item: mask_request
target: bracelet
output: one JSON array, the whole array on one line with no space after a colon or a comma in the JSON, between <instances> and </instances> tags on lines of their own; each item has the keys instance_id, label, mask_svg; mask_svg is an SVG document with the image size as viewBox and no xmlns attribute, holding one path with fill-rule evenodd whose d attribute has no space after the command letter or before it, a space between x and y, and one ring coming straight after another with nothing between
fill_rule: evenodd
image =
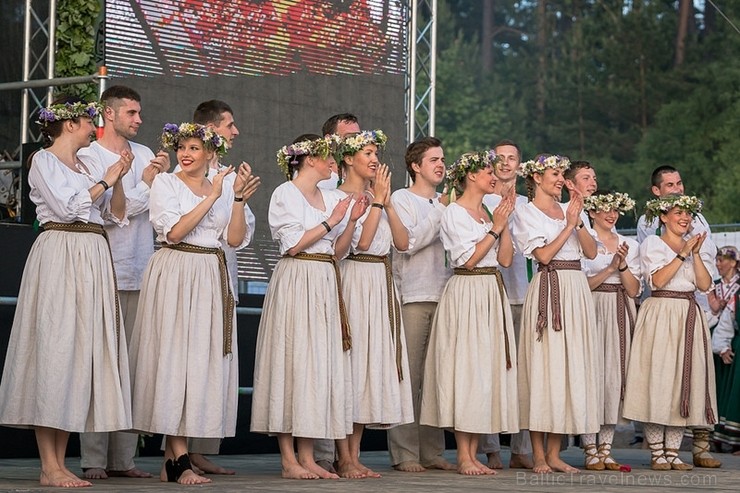
<instances>
[{"instance_id":1,"label":"bracelet","mask_svg":"<svg viewBox=\"0 0 740 493\"><path fill-rule=\"evenodd\" d=\"M499 240L500 239L500 235L494 231L492 230L490 230L486 233L492 236L495 240Z\"/></svg>"},{"instance_id":2,"label":"bracelet","mask_svg":"<svg viewBox=\"0 0 740 493\"><path fill-rule=\"evenodd\" d=\"M576 230L580 230L585 226L584 222L580 222L580 224L576 226Z\"/></svg>"},{"instance_id":3,"label":"bracelet","mask_svg":"<svg viewBox=\"0 0 740 493\"><path fill-rule=\"evenodd\" d=\"M624 272L628 269L628 265L624 265L626 266L623 268L618 268L619 273L620 272Z\"/></svg>"},{"instance_id":4,"label":"bracelet","mask_svg":"<svg viewBox=\"0 0 740 493\"><path fill-rule=\"evenodd\" d=\"M683 262L686 260L686 257L685 257L679 253L677 255L676 253L676 258Z\"/></svg>"},{"instance_id":5,"label":"bracelet","mask_svg":"<svg viewBox=\"0 0 740 493\"><path fill-rule=\"evenodd\" d=\"M384 205L381 203L377 203L373 202L371 205L371 207L373 207L378 208L382 210L384 209Z\"/></svg>"},{"instance_id":6,"label":"bracelet","mask_svg":"<svg viewBox=\"0 0 740 493\"><path fill-rule=\"evenodd\" d=\"M327 221L322 221L321 224L322 225L326 228L328 234L332 229L330 225L329 225Z\"/></svg>"},{"instance_id":7,"label":"bracelet","mask_svg":"<svg viewBox=\"0 0 740 493\"><path fill-rule=\"evenodd\" d=\"M106 182L103 180L101 180L96 183L96 184L103 186L105 192L106 191L110 188L110 185Z\"/></svg>"},{"instance_id":8,"label":"bracelet","mask_svg":"<svg viewBox=\"0 0 740 493\"><path fill-rule=\"evenodd\" d=\"M244 198L242 197L236 197L235 195L234 200L234 202L243 202L244 200Z\"/></svg>"}]
</instances>

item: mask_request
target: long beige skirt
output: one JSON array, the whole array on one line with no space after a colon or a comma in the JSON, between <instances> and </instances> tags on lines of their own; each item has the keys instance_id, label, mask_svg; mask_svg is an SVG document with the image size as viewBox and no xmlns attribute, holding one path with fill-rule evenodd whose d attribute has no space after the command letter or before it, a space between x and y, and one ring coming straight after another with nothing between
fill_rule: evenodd
<instances>
[{"instance_id":1,"label":"long beige skirt","mask_svg":"<svg viewBox=\"0 0 740 493\"><path fill-rule=\"evenodd\" d=\"M136 430L167 435L206 438L234 437L236 425L238 392L238 350L236 336L236 315L233 311L232 354L224 356L224 330L219 265L216 255L186 252L163 248L153 255L145 271L131 343L130 354L133 389L133 425Z\"/></svg>"},{"instance_id":2,"label":"long beige skirt","mask_svg":"<svg viewBox=\"0 0 740 493\"><path fill-rule=\"evenodd\" d=\"M350 354L352 366L353 398L353 422L365 424L369 428L386 428L414 422L414 415L408 359L402 321L399 330L401 345L397 347L396 333L390 323L388 291L384 264L346 260L341 263L342 287L352 333L352 348ZM404 377L399 380L399 369L397 363L397 349L400 349L400 374ZM395 307L400 313L400 304L394 299Z\"/></svg>"},{"instance_id":3,"label":"long beige skirt","mask_svg":"<svg viewBox=\"0 0 740 493\"><path fill-rule=\"evenodd\" d=\"M425 365L420 424L472 433L516 433L519 429L519 417L517 387L517 361L514 331L508 297L501 298L495 275L453 275L447 283L439 302L431 331ZM509 345L511 368L507 370L506 365L504 326Z\"/></svg>"},{"instance_id":4,"label":"long beige skirt","mask_svg":"<svg viewBox=\"0 0 740 493\"><path fill-rule=\"evenodd\" d=\"M275 267L265 298L257 339L251 421L251 431L270 434L287 433L297 437L311 438L342 439L352 432L352 387L350 351L343 351L336 278L332 263L296 259L287 257L281 259Z\"/></svg>"},{"instance_id":5,"label":"long beige skirt","mask_svg":"<svg viewBox=\"0 0 740 493\"><path fill-rule=\"evenodd\" d=\"M596 325L599 348L598 356L602 370L598 372L602 381L604 409L604 424L611 425L628 423L622 417L622 398L621 394L622 376L619 327L617 321L617 293L599 292L592 292L596 313ZM629 364L631 337L629 323L629 318L625 312L624 360L625 374ZM629 297L626 308L632 315L634 321L636 317L635 301Z\"/></svg>"},{"instance_id":6,"label":"long beige skirt","mask_svg":"<svg viewBox=\"0 0 740 493\"><path fill-rule=\"evenodd\" d=\"M101 432L131 429L131 401L126 339L122 322L119 335L116 330L116 302L112 263L109 248L104 237L98 234L57 231L47 231L40 234L31 249L23 274L0 390L0 424L23 427L40 426L75 432Z\"/></svg>"},{"instance_id":7,"label":"long beige skirt","mask_svg":"<svg viewBox=\"0 0 740 493\"><path fill-rule=\"evenodd\" d=\"M565 434L597 433L603 421L602 380L598 373L598 342L594 303L586 278L582 271L560 270L558 274L560 295L560 310L562 330L555 332L551 325L551 307L548 301L548 325L543 332L542 341L537 341L536 323L538 310L540 272L535 275L527 291L523 308L519 353L519 379L520 428L535 431Z\"/></svg>"},{"instance_id":8,"label":"long beige skirt","mask_svg":"<svg viewBox=\"0 0 740 493\"><path fill-rule=\"evenodd\" d=\"M684 366L685 326L689 305L687 300L650 297L641 305L632 344L630 363L628 368L623 415L627 419L670 426L705 426L714 424L708 422L705 411L705 396L708 389L713 415L717 417L715 376L711 350L711 340L705 316L702 309L698 307L691 351L691 366L689 416L683 419L680 414L681 385ZM705 336L707 343L706 349L703 342Z\"/></svg>"}]
</instances>

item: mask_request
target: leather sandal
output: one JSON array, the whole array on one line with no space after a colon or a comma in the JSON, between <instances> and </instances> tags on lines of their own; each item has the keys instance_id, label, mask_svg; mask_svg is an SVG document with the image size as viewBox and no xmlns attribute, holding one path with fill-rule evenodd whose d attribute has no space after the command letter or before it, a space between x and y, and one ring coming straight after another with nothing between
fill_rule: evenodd
<instances>
[{"instance_id":1,"label":"leather sandal","mask_svg":"<svg viewBox=\"0 0 740 493\"><path fill-rule=\"evenodd\" d=\"M603 443L598 446L598 453L606 469L616 471L620 469L621 465L612 458L611 453L611 444Z\"/></svg>"},{"instance_id":2,"label":"leather sandal","mask_svg":"<svg viewBox=\"0 0 740 493\"><path fill-rule=\"evenodd\" d=\"M663 441L652 443L648 441L648 446L651 452L651 470L671 470L671 464L666 457L664 447Z\"/></svg>"},{"instance_id":3,"label":"leather sandal","mask_svg":"<svg viewBox=\"0 0 740 493\"><path fill-rule=\"evenodd\" d=\"M670 463L670 468L674 470L684 471L693 470L693 465L682 462L678 455L678 449L672 448L665 448L665 456L666 460Z\"/></svg>"},{"instance_id":4,"label":"leather sandal","mask_svg":"<svg viewBox=\"0 0 740 493\"><path fill-rule=\"evenodd\" d=\"M721 461L713 457L710 453L709 433L708 430L693 429L693 434L692 447L693 463L696 467L709 468L718 468L722 465Z\"/></svg>"},{"instance_id":5,"label":"leather sandal","mask_svg":"<svg viewBox=\"0 0 740 493\"><path fill-rule=\"evenodd\" d=\"M585 469L595 471L602 471L605 469L605 465L600 456L599 455L597 448L595 444L586 444L584 447L585 461L584 463Z\"/></svg>"}]
</instances>

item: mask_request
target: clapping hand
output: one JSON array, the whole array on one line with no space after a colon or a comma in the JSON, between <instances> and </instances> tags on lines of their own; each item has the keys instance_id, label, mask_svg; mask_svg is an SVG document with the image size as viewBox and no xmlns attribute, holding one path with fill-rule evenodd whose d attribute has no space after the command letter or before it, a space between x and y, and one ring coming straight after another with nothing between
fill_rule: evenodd
<instances>
[{"instance_id":1,"label":"clapping hand","mask_svg":"<svg viewBox=\"0 0 740 493\"><path fill-rule=\"evenodd\" d=\"M226 176L233 172L233 166L228 166L219 170L217 174L213 176L212 183L212 187L211 196L220 197L222 193L223 189L223 181Z\"/></svg>"},{"instance_id":2,"label":"clapping hand","mask_svg":"<svg viewBox=\"0 0 740 493\"><path fill-rule=\"evenodd\" d=\"M251 166L246 162L242 162L238 170L236 178L235 177L233 188L235 197L241 197L246 201L253 195L261 183L261 179L258 177L252 174Z\"/></svg>"}]
</instances>

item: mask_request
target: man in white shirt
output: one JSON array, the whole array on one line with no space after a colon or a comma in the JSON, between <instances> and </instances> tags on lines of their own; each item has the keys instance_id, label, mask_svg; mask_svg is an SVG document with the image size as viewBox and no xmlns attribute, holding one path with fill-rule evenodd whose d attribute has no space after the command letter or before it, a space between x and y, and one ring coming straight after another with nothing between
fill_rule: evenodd
<instances>
[{"instance_id":1,"label":"man in white shirt","mask_svg":"<svg viewBox=\"0 0 740 493\"><path fill-rule=\"evenodd\" d=\"M405 157L407 169L413 181L409 188L397 190L390 198L409 235L409 248L403 252L394 252L393 259L394 277L399 289L409 362L410 377L414 404L415 423L394 427L387 432L391 463L396 470L408 472L421 472L428 468L449 470L456 468L442 457L445 446L443 430L419 425L419 419L424 362L431 328L438 301L452 270L446 265L445 254L439 235L442 215L448 202L447 196L441 195L435 190L445 179L444 153L440 141L432 137L424 137L408 145Z\"/></svg>"},{"instance_id":2,"label":"man in white shirt","mask_svg":"<svg viewBox=\"0 0 740 493\"><path fill-rule=\"evenodd\" d=\"M494 188L495 192L484 197L484 204L490 212L496 208L504 196L515 192L517 175L517 171L521 163L521 154L519 146L511 140L503 140L496 145L494 149L500 160L495 169L497 180ZM511 266L507 268L499 267L503 278L512 311L515 339L518 346L522 307L529 283L526 260L521 252L516 252ZM523 430L511 436L511 454L509 467L530 469L534 466L531 457L532 447L528 430ZM489 468L500 470L503 466L500 456L500 443L498 434L483 435L480 443L479 450L487 455ZM526 205L529 201L525 196L517 194L515 208Z\"/></svg>"},{"instance_id":3,"label":"man in white shirt","mask_svg":"<svg viewBox=\"0 0 740 493\"><path fill-rule=\"evenodd\" d=\"M228 149L232 147L233 141L240 133L234 119L233 111L227 103L219 100L210 100L199 104L194 113L193 122L209 127L226 140ZM188 446L191 463L205 473L210 474L234 475L235 471L224 468L208 459L205 455L218 455L221 442L219 438L190 438ZM247 224L248 243L252 240L257 220L246 202L254 194L260 183L259 178L253 175L249 179L242 198L245 202L245 213ZM228 245L226 241L222 241L222 247L226 256L226 261L234 297L237 304L239 299L238 280L238 266L236 254L236 250ZM216 153L209 165L208 177L210 178L217 173L221 166L219 157ZM232 186L237 173L232 173L224 179L224 186ZM251 166L243 161L239 166L248 166L251 173Z\"/></svg>"},{"instance_id":4,"label":"man in white shirt","mask_svg":"<svg viewBox=\"0 0 740 493\"><path fill-rule=\"evenodd\" d=\"M102 169L106 169L117 161L124 150L134 155L131 171L121 179L125 192L128 224L122 227L106 225L116 274L122 315L127 341L130 339L135 319L142 276L153 250L153 232L148 215L150 186L157 174L168 170L170 165L169 155L161 150L155 156L149 148L131 141L137 134L142 121L139 93L130 88L118 85L109 88L102 94L101 101L105 106L101 115L104 122L103 137L77 153L84 159L97 163ZM105 433L84 433L80 434L81 448L81 466L87 479L105 479L110 476L122 476L138 478L147 478L153 476L136 468L134 462L139 434L122 432Z\"/></svg>"},{"instance_id":5,"label":"man in white shirt","mask_svg":"<svg viewBox=\"0 0 740 493\"><path fill-rule=\"evenodd\" d=\"M579 193L583 198L590 197L598 188L597 179L595 170L589 162L580 160L582 161L572 161L569 168L564 172L565 184L570 196L575 193ZM583 209L580 214L581 218L581 222L591 234L595 237L589 218L588 213Z\"/></svg>"}]
</instances>

